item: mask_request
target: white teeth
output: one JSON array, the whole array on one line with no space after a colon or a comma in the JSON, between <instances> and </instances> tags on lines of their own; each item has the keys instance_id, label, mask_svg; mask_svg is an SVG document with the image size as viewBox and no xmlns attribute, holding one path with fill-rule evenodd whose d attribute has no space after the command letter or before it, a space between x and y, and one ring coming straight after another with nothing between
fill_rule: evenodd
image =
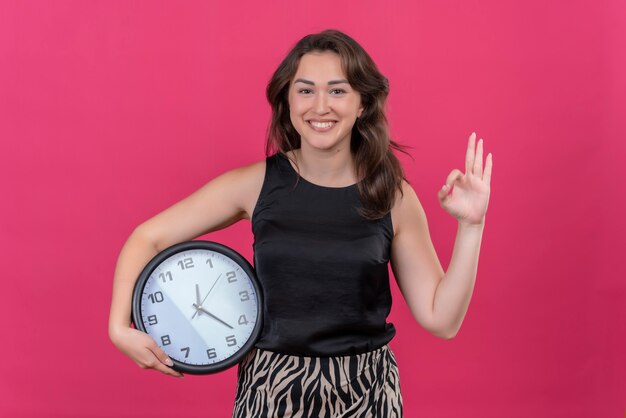
<instances>
[{"instance_id":1,"label":"white teeth","mask_svg":"<svg viewBox=\"0 0 626 418\"><path fill-rule=\"evenodd\" d=\"M319 123L319 122L310 121L310 124L318 128L326 128L330 127L335 123L333 122Z\"/></svg>"}]
</instances>

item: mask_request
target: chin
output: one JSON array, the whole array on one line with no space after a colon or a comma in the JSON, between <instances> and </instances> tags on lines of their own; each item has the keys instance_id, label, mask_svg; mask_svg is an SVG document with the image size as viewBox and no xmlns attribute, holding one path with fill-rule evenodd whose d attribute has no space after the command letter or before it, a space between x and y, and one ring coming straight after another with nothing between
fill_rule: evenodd
<instances>
[{"instance_id":1,"label":"chin","mask_svg":"<svg viewBox=\"0 0 626 418\"><path fill-rule=\"evenodd\" d=\"M302 140L302 143L306 143L310 149L311 148L321 150L330 150L336 148L341 145L341 141L327 140Z\"/></svg>"},{"instance_id":2,"label":"chin","mask_svg":"<svg viewBox=\"0 0 626 418\"><path fill-rule=\"evenodd\" d=\"M329 136L325 137L323 134L319 135L314 134L305 136L300 134L302 144L306 143L310 148L318 149L323 150L329 150L334 148L341 147L345 142L349 147L350 141L350 137L343 139L338 139L334 136Z\"/></svg>"}]
</instances>

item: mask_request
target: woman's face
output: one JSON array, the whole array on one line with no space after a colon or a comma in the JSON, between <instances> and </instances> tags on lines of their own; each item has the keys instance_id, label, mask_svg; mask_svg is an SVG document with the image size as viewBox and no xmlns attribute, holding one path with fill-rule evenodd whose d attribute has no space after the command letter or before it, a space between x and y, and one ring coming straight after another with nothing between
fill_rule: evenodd
<instances>
[{"instance_id":1,"label":"woman's face","mask_svg":"<svg viewBox=\"0 0 626 418\"><path fill-rule=\"evenodd\" d=\"M361 115L362 111L360 94L350 86L341 67L341 60L339 55L330 51L308 53L302 56L296 73L290 84L288 100L289 104L291 122L301 137L301 145L303 149L308 148L339 151L350 145L351 131L357 117Z\"/></svg>"}]
</instances>

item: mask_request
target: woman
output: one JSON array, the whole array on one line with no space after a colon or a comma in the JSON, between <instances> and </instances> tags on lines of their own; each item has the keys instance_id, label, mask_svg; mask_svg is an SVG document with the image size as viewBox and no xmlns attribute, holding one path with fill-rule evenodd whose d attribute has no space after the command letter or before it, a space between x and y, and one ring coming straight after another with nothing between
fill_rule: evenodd
<instances>
[{"instance_id":1,"label":"woman","mask_svg":"<svg viewBox=\"0 0 626 418\"><path fill-rule=\"evenodd\" d=\"M416 321L434 335L448 339L456 335L468 308L475 280L480 244L489 197L492 161L490 153L482 170L483 144L472 133L467 148L465 173L453 169L437 196L443 209L458 220L457 238L449 267L445 275L430 240L425 213L391 149L402 150L388 135L384 109L389 83L359 44L338 30L328 30L302 38L278 67L268 85L267 94L273 113L267 140L267 159L222 174L188 197L138 226L122 249L115 272L109 331L113 343L141 367L183 377L171 368L171 360L148 335L129 327L132 288L140 270L154 255L169 246L223 228L242 219L251 220L254 237L254 263L265 297L264 326L258 343L239 365L237 392L233 417L307 416L316 417L402 416L402 401L397 364L388 344L395 334L394 325L385 322L391 306L387 266L390 261L395 278Z\"/></svg>"}]
</instances>

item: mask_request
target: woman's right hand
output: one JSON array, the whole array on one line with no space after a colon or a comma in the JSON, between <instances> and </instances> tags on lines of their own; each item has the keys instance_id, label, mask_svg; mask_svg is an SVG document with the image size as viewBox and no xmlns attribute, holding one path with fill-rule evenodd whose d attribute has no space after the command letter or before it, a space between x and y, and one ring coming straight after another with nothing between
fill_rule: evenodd
<instances>
[{"instance_id":1,"label":"woman's right hand","mask_svg":"<svg viewBox=\"0 0 626 418\"><path fill-rule=\"evenodd\" d=\"M133 328L127 327L115 329L110 336L112 341L117 348L129 357L140 367L144 369L151 369L156 370L168 375L181 378L185 376L170 367L173 363L169 357L148 334Z\"/></svg>"}]
</instances>

